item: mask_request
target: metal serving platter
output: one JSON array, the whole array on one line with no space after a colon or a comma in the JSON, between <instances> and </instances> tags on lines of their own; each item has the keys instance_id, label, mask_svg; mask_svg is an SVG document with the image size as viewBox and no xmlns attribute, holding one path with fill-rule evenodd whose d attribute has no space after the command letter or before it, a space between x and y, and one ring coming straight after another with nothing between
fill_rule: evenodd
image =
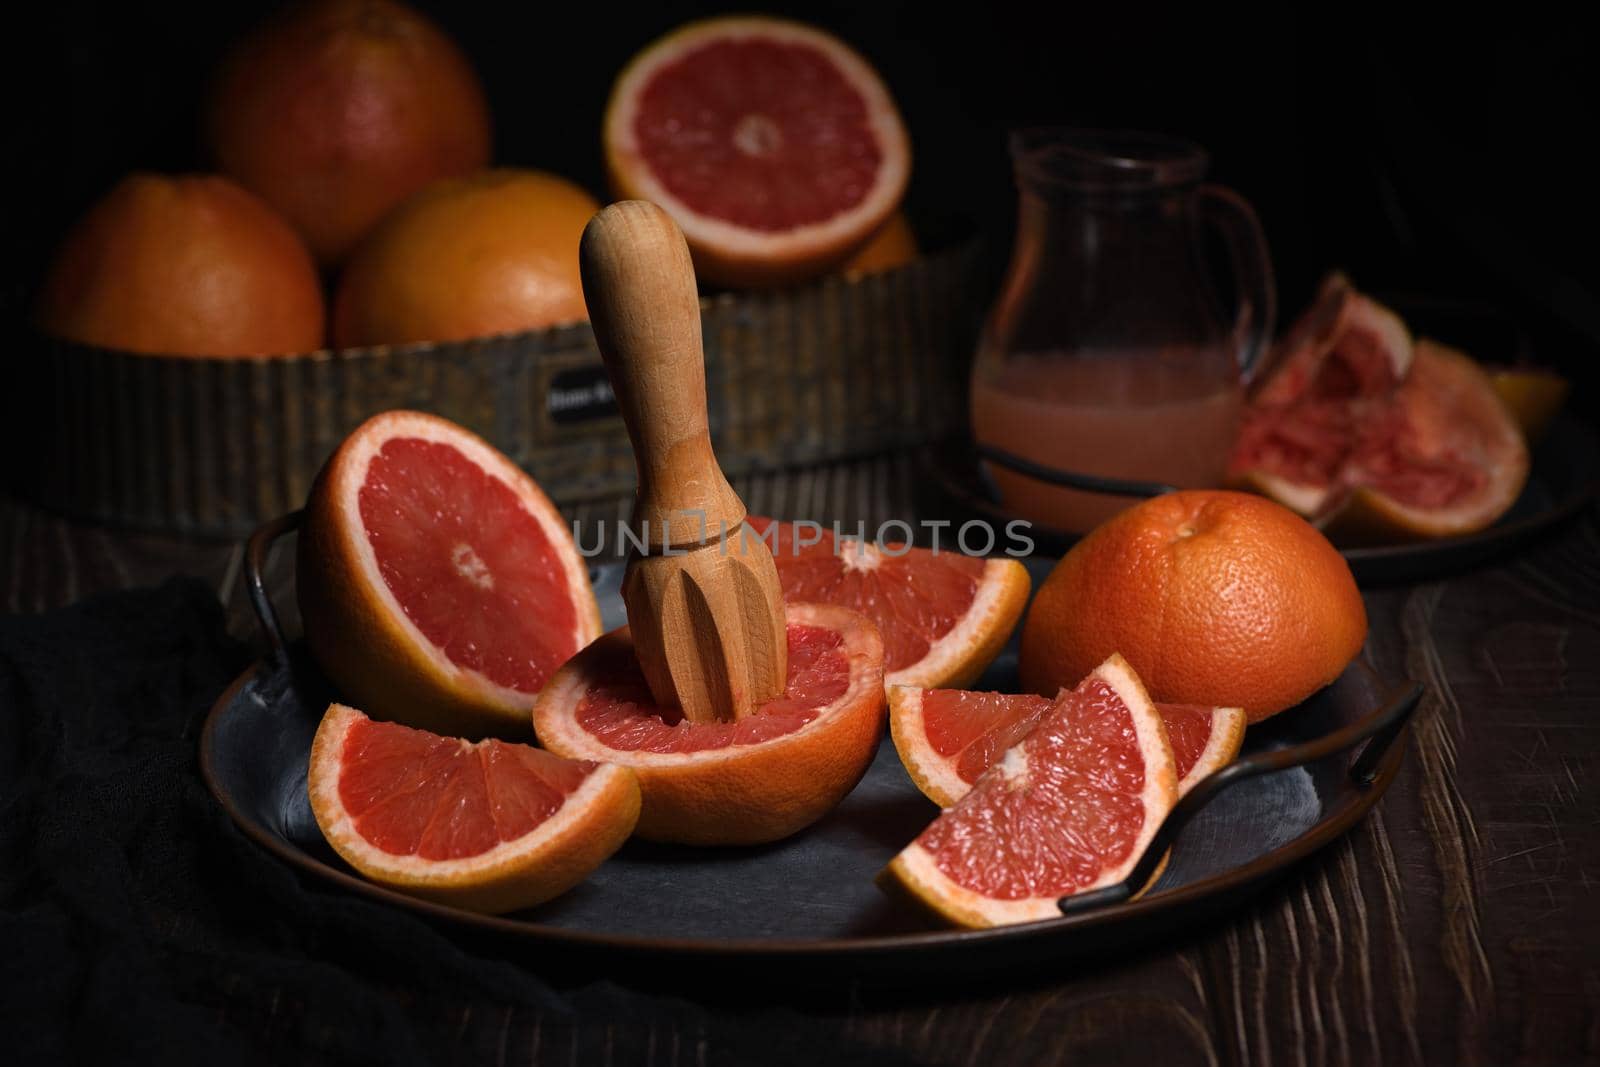
<instances>
[{"instance_id":1,"label":"metal serving platter","mask_svg":"<svg viewBox=\"0 0 1600 1067\"><path fill-rule=\"evenodd\" d=\"M282 861L335 889L413 911L468 936L483 935L502 950L527 946L539 960L581 957L590 967L628 959L664 966L765 964L784 960L790 975L818 970L915 980L930 966L958 966L966 973L1047 964L1173 930L1238 903L1293 863L1337 838L1376 803L1399 769L1406 723L1421 694L1415 683L1384 684L1359 660L1328 688L1300 706L1248 731L1242 759L1196 787L1174 812L1128 884L1069 900L1059 919L988 931L958 931L939 927L875 887L873 877L938 811L914 788L886 737L862 782L829 817L787 840L763 847L708 849L631 842L581 885L538 909L493 918L411 898L367 882L338 859L317 830L305 789L312 736L334 691L300 644L283 644L258 573L271 540L289 528L287 521L262 528L250 551L253 586L274 651L235 681L210 712L201 741L201 768L208 788L246 834ZM593 574L607 627L622 622L618 566ZM1015 641L976 687L1015 691ZM1132 899L1169 842L1171 861L1151 891ZM1040 577L1051 560L1030 562Z\"/></svg>"}]
</instances>

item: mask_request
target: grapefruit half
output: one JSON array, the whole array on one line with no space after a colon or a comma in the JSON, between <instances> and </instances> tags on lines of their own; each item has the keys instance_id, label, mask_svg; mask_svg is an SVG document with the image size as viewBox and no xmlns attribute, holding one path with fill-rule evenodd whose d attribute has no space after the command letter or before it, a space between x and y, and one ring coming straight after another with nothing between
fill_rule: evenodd
<instances>
[{"instance_id":1,"label":"grapefruit half","mask_svg":"<svg viewBox=\"0 0 1600 1067\"><path fill-rule=\"evenodd\" d=\"M533 726L540 741L549 751L574 759L601 760L631 767L639 777L644 803L636 832L647 839L703 845L764 843L786 837L824 816L857 784L873 757L884 724L883 649L876 628L862 615L833 605L792 603L787 606L788 680L784 693L733 723L692 723L677 709L657 706L651 698L626 627L611 632L574 657L550 682L533 709Z\"/></svg>"},{"instance_id":2,"label":"grapefruit half","mask_svg":"<svg viewBox=\"0 0 1600 1067\"><path fill-rule=\"evenodd\" d=\"M940 807L951 807L1009 749L1022 740L1056 703L1041 695L891 687L888 698L891 735L904 767L920 791ZM1247 720L1242 709L1156 702L1156 708L1166 728L1173 751L1180 798L1197 782L1238 756ZM1079 693L1095 682L1093 674L1074 690Z\"/></svg>"},{"instance_id":3,"label":"grapefruit half","mask_svg":"<svg viewBox=\"0 0 1600 1067\"><path fill-rule=\"evenodd\" d=\"M534 697L561 664L600 633L599 612L585 567L563 519L531 477L477 436L442 417L395 410L369 419L343 442L323 470L313 488L300 534L297 590L308 646L343 695L382 717L452 736L526 733Z\"/></svg>"},{"instance_id":4,"label":"grapefruit half","mask_svg":"<svg viewBox=\"0 0 1600 1067\"><path fill-rule=\"evenodd\" d=\"M1526 482L1531 462L1524 434L1484 370L1467 354L1427 340L1417 342L1411 371L1382 410L1360 424L1340 478L1350 488L1348 497L1322 517L1320 524L1334 540L1346 544L1367 544L1465 535L1487 527L1513 506Z\"/></svg>"},{"instance_id":5,"label":"grapefruit half","mask_svg":"<svg viewBox=\"0 0 1600 1067\"><path fill-rule=\"evenodd\" d=\"M893 544L885 545L836 537L832 531L752 516L746 522L770 544L786 600L835 604L861 612L876 624L884 642L886 684L933 688L966 686L978 678L1005 645L1026 604L1032 582L1025 568L1015 559L988 559Z\"/></svg>"},{"instance_id":6,"label":"grapefruit half","mask_svg":"<svg viewBox=\"0 0 1600 1067\"><path fill-rule=\"evenodd\" d=\"M1381 543L1467 534L1488 526L1513 505L1527 478L1528 458L1524 436L1487 374L1464 354L1427 340L1413 341L1399 317L1356 290L1338 273L1325 282L1316 302L1287 333L1245 413L1230 462L1232 477L1297 511L1344 544Z\"/></svg>"},{"instance_id":7,"label":"grapefruit half","mask_svg":"<svg viewBox=\"0 0 1600 1067\"><path fill-rule=\"evenodd\" d=\"M742 287L793 284L843 263L887 222L903 195L910 169L910 143L895 104L879 76L860 55L832 35L796 22L760 16L711 18L686 25L643 49L617 79L606 110L603 137L608 172L619 198L651 200L671 214L689 242L699 279L715 284Z\"/></svg>"},{"instance_id":8,"label":"grapefruit half","mask_svg":"<svg viewBox=\"0 0 1600 1067\"><path fill-rule=\"evenodd\" d=\"M892 861L880 877L881 884L902 890L948 921L974 928L1058 918L1057 899L1118 882L1129 874L1178 796L1174 755L1160 716L1136 675L1120 656L1112 656L1075 690L1063 692L1027 736L1004 752L955 805L948 809Z\"/></svg>"},{"instance_id":9,"label":"grapefruit half","mask_svg":"<svg viewBox=\"0 0 1600 1067\"><path fill-rule=\"evenodd\" d=\"M563 759L529 746L492 740L474 743L370 719L353 708L333 703L326 712L314 740L308 775L308 790L314 815L327 841L344 860L370 880L408 894L473 911L499 913L540 904L579 883L627 840L637 819L641 800L636 779L627 768Z\"/></svg>"}]
</instances>

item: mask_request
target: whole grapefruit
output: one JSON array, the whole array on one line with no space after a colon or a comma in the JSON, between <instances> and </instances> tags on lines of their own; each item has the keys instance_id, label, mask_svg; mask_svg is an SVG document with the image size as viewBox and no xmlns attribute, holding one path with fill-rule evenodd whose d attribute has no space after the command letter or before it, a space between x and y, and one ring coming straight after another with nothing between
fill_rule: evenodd
<instances>
[{"instance_id":1,"label":"whole grapefruit","mask_svg":"<svg viewBox=\"0 0 1600 1067\"><path fill-rule=\"evenodd\" d=\"M322 347L325 311L321 289L312 258L295 232L261 200L223 177L135 174L124 179L82 217L61 244L45 278L37 305L37 323L44 332L82 343L149 354L193 356L257 356L314 351Z\"/></svg>"},{"instance_id":2,"label":"whole grapefruit","mask_svg":"<svg viewBox=\"0 0 1600 1067\"><path fill-rule=\"evenodd\" d=\"M584 226L600 206L590 194L567 180L543 172L506 169L437 182L400 207L359 247L341 278L335 302L333 337L339 347L454 340L544 327L587 319L577 253Z\"/></svg>"},{"instance_id":3,"label":"whole grapefruit","mask_svg":"<svg viewBox=\"0 0 1600 1067\"><path fill-rule=\"evenodd\" d=\"M866 245L861 248L841 269L850 278L894 270L915 261L919 254L919 249L913 229L903 211L897 211Z\"/></svg>"},{"instance_id":4,"label":"whole grapefruit","mask_svg":"<svg viewBox=\"0 0 1600 1067\"><path fill-rule=\"evenodd\" d=\"M481 86L466 57L440 29L411 8L389 0L309 0L292 6L244 40L222 66L211 96L206 134L219 168L271 202L299 229L323 264L339 263L367 231L400 202L435 179L467 173L488 165L491 146L490 116Z\"/></svg>"},{"instance_id":5,"label":"whole grapefruit","mask_svg":"<svg viewBox=\"0 0 1600 1067\"><path fill-rule=\"evenodd\" d=\"M1196 489L1153 498L1112 518L1073 547L1042 585L1023 626L1019 666L1024 689L1051 696L1074 685L1112 652L1120 652L1134 667L1157 701L1243 708L1253 723L1297 704L1336 678L1361 649L1368 628L1364 606L1347 563L1318 530L1283 506L1251 494Z\"/></svg>"}]
</instances>

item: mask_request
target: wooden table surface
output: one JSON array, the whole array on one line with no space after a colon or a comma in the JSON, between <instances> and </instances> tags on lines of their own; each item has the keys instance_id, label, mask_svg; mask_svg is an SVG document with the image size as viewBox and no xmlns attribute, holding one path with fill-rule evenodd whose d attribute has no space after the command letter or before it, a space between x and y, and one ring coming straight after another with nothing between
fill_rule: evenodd
<instances>
[{"instance_id":1,"label":"wooden table surface","mask_svg":"<svg viewBox=\"0 0 1600 1067\"><path fill-rule=\"evenodd\" d=\"M964 984L958 974L940 995L851 986L797 1005L703 1005L648 1039L640 1061L654 1065L726 1062L736 1033L747 1049L752 1012L785 1045L879 1051L886 1060L949 1064L1289 1064L1561 1064L1600 1061L1600 621L1600 512L1592 509L1512 557L1441 581L1365 591L1372 631L1364 654L1382 677L1416 677L1428 687L1400 776L1372 814L1345 836L1218 924L1112 961L1066 967L1041 982ZM251 634L238 545L195 543L83 526L0 498L0 609L37 612L103 590L153 583L173 572L196 573L215 585L239 634ZM484 1056L501 1061L595 1062L612 1057L614 1019L567 1019L526 1005L495 1008L436 1000L406 1008L440 1058ZM807 472L743 479L737 486L753 511L787 518L876 522L919 514L912 463L901 455ZM294 1023L257 991L225 1004L229 1021L265 1033ZM620 518L627 502L614 501L575 510L583 519ZM287 590L286 560L277 561L269 585Z\"/></svg>"}]
</instances>

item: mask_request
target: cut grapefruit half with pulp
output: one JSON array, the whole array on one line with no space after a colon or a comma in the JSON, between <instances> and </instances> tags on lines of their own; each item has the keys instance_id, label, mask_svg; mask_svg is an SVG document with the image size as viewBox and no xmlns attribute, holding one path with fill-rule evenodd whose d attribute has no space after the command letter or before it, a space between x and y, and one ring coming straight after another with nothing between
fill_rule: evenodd
<instances>
[{"instance_id":1,"label":"cut grapefruit half with pulp","mask_svg":"<svg viewBox=\"0 0 1600 1067\"><path fill-rule=\"evenodd\" d=\"M1489 526L1514 505L1527 480L1531 463L1524 435L1484 370L1467 354L1427 340L1419 340L1410 373L1381 413L1361 423L1341 478L1351 489L1348 499L1325 515L1320 524L1337 544L1370 544L1465 535Z\"/></svg>"},{"instance_id":2,"label":"cut grapefruit half with pulp","mask_svg":"<svg viewBox=\"0 0 1600 1067\"><path fill-rule=\"evenodd\" d=\"M884 642L886 684L933 688L965 686L976 680L1004 646L1026 606L1031 581L1025 568L1015 559L986 559L953 552L840 538L828 529L752 516L746 522L769 543L787 601L829 603L860 611L876 624Z\"/></svg>"},{"instance_id":3,"label":"cut grapefruit half with pulp","mask_svg":"<svg viewBox=\"0 0 1600 1067\"><path fill-rule=\"evenodd\" d=\"M640 798L637 780L627 768L561 758L529 746L492 740L473 743L368 718L353 708L330 705L315 736L307 779L312 811L327 841L346 862L372 881L408 894L473 911L497 913L535 906L575 886L627 840L638 817Z\"/></svg>"},{"instance_id":4,"label":"cut grapefruit half with pulp","mask_svg":"<svg viewBox=\"0 0 1600 1067\"><path fill-rule=\"evenodd\" d=\"M1313 307L1294 325L1276 350L1282 353L1258 386L1245 413L1229 464L1232 477L1300 513L1344 545L1384 543L1469 534L1490 525L1514 504L1527 478L1529 462L1524 436L1487 374L1469 356L1428 340L1414 341L1395 313L1355 291L1341 274L1327 280Z\"/></svg>"},{"instance_id":5,"label":"cut grapefruit half with pulp","mask_svg":"<svg viewBox=\"0 0 1600 1067\"><path fill-rule=\"evenodd\" d=\"M919 790L942 809L960 800L984 772L1037 725L1056 703L1053 699L1031 694L1008 694L947 689L923 689L900 686L888 690L890 733L903 765ZM1156 702L1155 706L1164 724L1173 751L1180 798L1200 780L1234 760L1241 747L1247 719L1242 709ZM1093 674L1075 689L1080 694L1099 683Z\"/></svg>"},{"instance_id":6,"label":"cut grapefruit half with pulp","mask_svg":"<svg viewBox=\"0 0 1600 1067\"><path fill-rule=\"evenodd\" d=\"M309 648L345 697L388 718L455 737L527 732L527 714L538 691L561 664L600 633L599 611L585 567L565 523L533 479L476 435L440 417L395 410L369 419L342 443L316 481L300 534L296 587Z\"/></svg>"},{"instance_id":7,"label":"cut grapefruit half with pulp","mask_svg":"<svg viewBox=\"0 0 1600 1067\"><path fill-rule=\"evenodd\" d=\"M643 806L637 832L647 839L692 844L756 844L784 838L824 816L857 784L874 755L884 725L883 646L871 621L854 612L828 604L787 605L788 680L784 693L734 722L692 723L678 709L657 706L650 696L626 626L605 636L580 653L554 676L533 709L533 725L540 742L550 751L569 758L606 761L631 767L639 777Z\"/></svg>"},{"instance_id":8,"label":"cut grapefruit half with pulp","mask_svg":"<svg viewBox=\"0 0 1600 1067\"><path fill-rule=\"evenodd\" d=\"M604 149L612 184L620 197L650 200L670 213L685 234L701 281L739 287L793 284L841 264L875 235L898 206L908 180L911 148L891 95L869 63L837 38L806 25L775 18L740 15L693 22L651 44L634 59L614 84L604 122Z\"/></svg>"},{"instance_id":9,"label":"cut grapefruit half with pulp","mask_svg":"<svg viewBox=\"0 0 1600 1067\"><path fill-rule=\"evenodd\" d=\"M1056 918L1058 899L1119 882L1131 872L1178 796L1174 756L1161 718L1136 675L1120 656L1112 656L1075 690L1062 693L1026 737L1005 751L954 806L948 809L889 864L879 881L901 890L949 921L975 928Z\"/></svg>"}]
</instances>

